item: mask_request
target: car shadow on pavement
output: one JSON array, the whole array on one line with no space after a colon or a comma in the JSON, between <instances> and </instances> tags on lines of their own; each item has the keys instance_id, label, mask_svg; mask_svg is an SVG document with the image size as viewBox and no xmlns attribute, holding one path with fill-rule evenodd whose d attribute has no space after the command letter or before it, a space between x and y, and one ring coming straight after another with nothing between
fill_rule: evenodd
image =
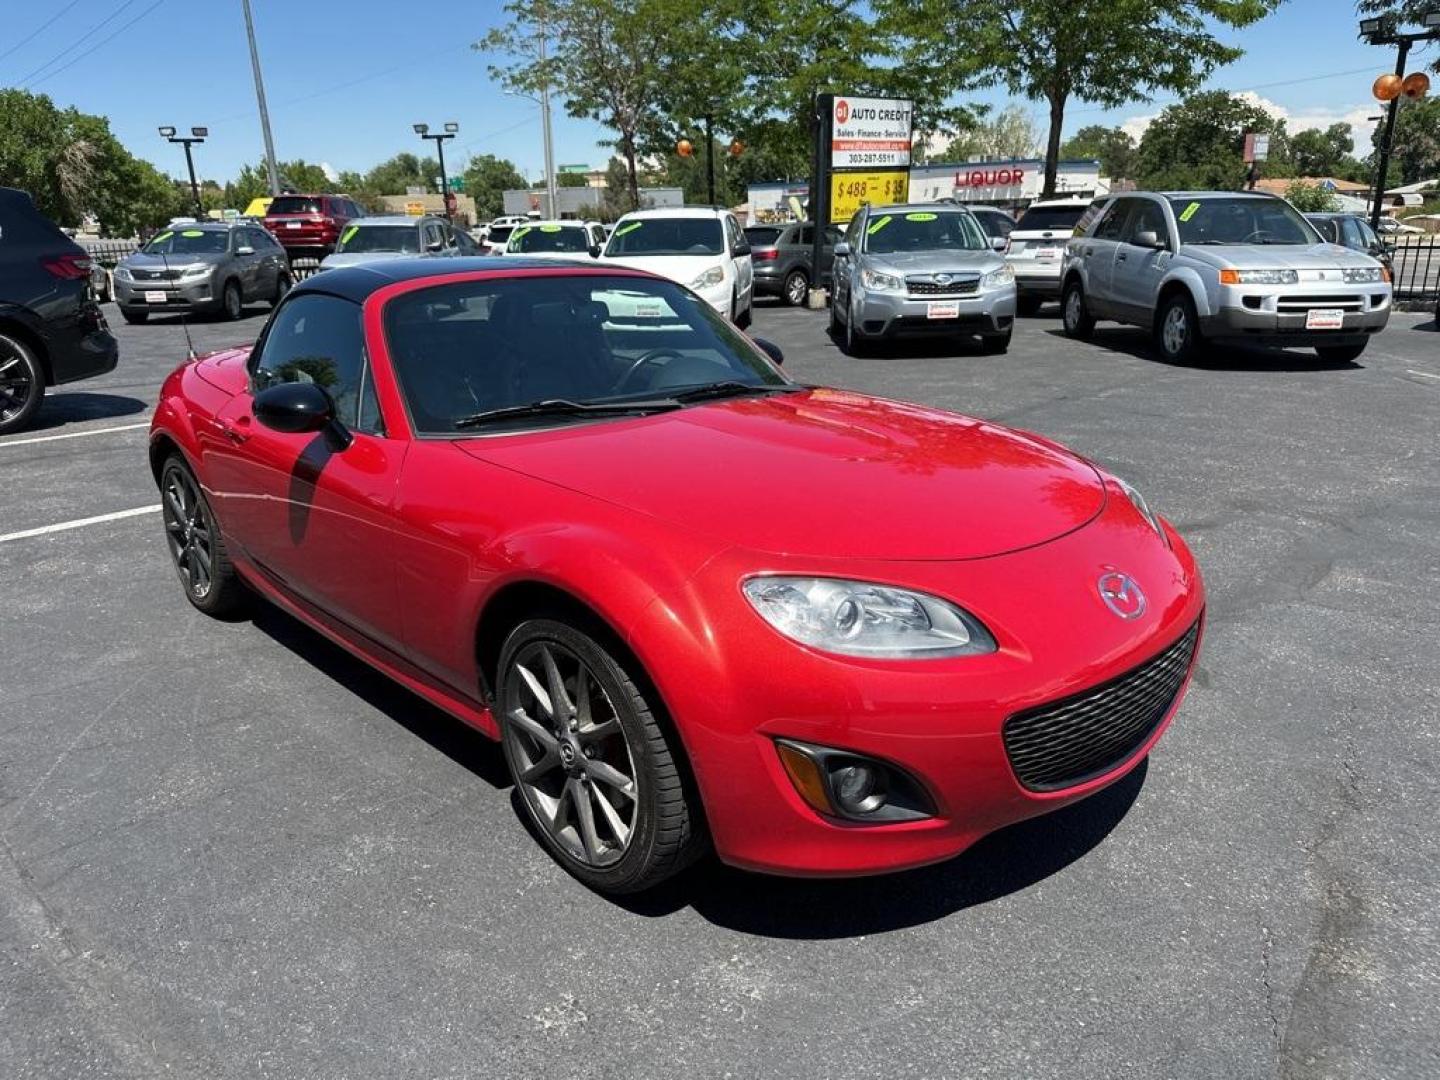
<instances>
[{"instance_id":1,"label":"car shadow on pavement","mask_svg":"<svg viewBox=\"0 0 1440 1080\"><path fill-rule=\"evenodd\" d=\"M1077 804L1009 827L984 838L958 857L932 866L894 874L852 879L796 879L751 873L727 868L711 857L675 879L646 894L616 901L633 913L658 918L689 906L713 924L750 934L793 939L836 939L890 931L929 922L1025 889L1065 868L1097 846L1122 820L1140 793L1148 768L1148 757L1120 781Z\"/></svg>"},{"instance_id":2,"label":"car shadow on pavement","mask_svg":"<svg viewBox=\"0 0 1440 1080\"><path fill-rule=\"evenodd\" d=\"M60 427L72 423L129 416L145 411L149 406L145 401L124 395L77 391L67 391L47 394L32 422L27 427L27 431L32 432Z\"/></svg>"},{"instance_id":3,"label":"car shadow on pavement","mask_svg":"<svg viewBox=\"0 0 1440 1080\"><path fill-rule=\"evenodd\" d=\"M499 743L424 700L265 600L253 599L250 614L252 625L445 756L500 791L512 786Z\"/></svg>"},{"instance_id":4,"label":"car shadow on pavement","mask_svg":"<svg viewBox=\"0 0 1440 1080\"><path fill-rule=\"evenodd\" d=\"M1252 349L1219 345L1206 345L1196 360L1190 363L1177 363L1165 360L1152 348L1150 335L1146 331L1131 327L1097 327L1088 341L1081 343L1128 355L1160 365L1193 370L1264 372L1298 372L1360 370L1365 365L1352 361L1337 362L1321 359L1313 351ZM1047 331L1051 336L1069 340L1061 328Z\"/></svg>"},{"instance_id":5,"label":"car shadow on pavement","mask_svg":"<svg viewBox=\"0 0 1440 1080\"><path fill-rule=\"evenodd\" d=\"M929 336L898 337L893 339L867 342L861 355L852 359L913 360L971 358L1004 362L1004 354L991 354L984 351L978 336L953 335ZM826 332L826 338L834 349L843 353L841 341Z\"/></svg>"}]
</instances>

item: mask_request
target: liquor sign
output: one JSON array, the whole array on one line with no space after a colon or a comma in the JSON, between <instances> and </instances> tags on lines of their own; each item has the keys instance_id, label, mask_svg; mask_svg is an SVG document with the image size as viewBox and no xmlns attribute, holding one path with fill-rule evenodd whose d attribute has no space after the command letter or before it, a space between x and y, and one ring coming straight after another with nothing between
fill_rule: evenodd
<instances>
[{"instance_id":1,"label":"liquor sign","mask_svg":"<svg viewBox=\"0 0 1440 1080\"><path fill-rule=\"evenodd\" d=\"M839 225L848 222L862 206L902 203L908 199L909 179L908 170L901 170L836 173L831 174L831 189L829 221Z\"/></svg>"},{"instance_id":2,"label":"liquor sign","mask_svg":"<svg viewBox=\"0 0 1440 1080\"><path fill-rule=\"evenodd\" d=\"M910 100L836 96L833 101L830 135L830 166L834 169L859 168L908 168L911 161L913 110Z\"/></svg>"}]
</instances>

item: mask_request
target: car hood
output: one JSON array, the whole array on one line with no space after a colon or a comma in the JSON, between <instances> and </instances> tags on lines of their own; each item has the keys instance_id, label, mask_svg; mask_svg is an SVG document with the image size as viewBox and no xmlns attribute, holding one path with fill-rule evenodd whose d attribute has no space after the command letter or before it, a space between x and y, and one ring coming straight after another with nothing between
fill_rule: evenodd
<instances>
[{"instance_id":1,"label":"car hood","mask_svg":"<svg viewBox=\"0 0 1440 1080\"><path fill-rule=\"evenodd\" d=\"M453 445L465 454L751 550L828 559L955 560L981 558L1044 543L1082 526L1102 510L1106 495L1098 473L1087 462L1035 436L939 410L841 391L814 389L785 394L724 400L642 418L604 421L537 432L461 440Z\"/></svg>"},{"instance_id":2,"label":"car hood","mask_svg":"<svg viewBox=\"0 0 1440 1080\"><path fill-rule=\"evenodd\" d=\"M1374 260L1366 254L1326 242L1312 245L1189 245L1184 248L1185 255L1218 268L1320 270L1342 267L1366 267L1374 265Z\"/></svg>"},{"instance_id":3,"label":"car hood","mask_svg":"<svg viewBox=\"0 0 1440 1080\"><path fill-rule=\"evenodd\" d=\"M657 256L602 256L598 262L649 272L687 286L702 274L714 267L724 265L724 256L720 254Z\"/></svg>"},{"instance_id":4,"label":"car hood","mask_svg":"<svg viewBox=\"0 0 1440 1080\"><path fill-rule=\"evenodd\" d=\"M124 257L117 265L122 265L130 269L179 271L198 266L215 266L228 258L228 253L184 253L163 257L140 252L135 252Z\"/></svg>"},{"instance_id":5,"label":"car hood","mask_svg":"<svg viewBox=\"0 0 1440 1080\"><path fill-rule=\"evenodd\" d=\"M865 267L882 270L889 268L905 273L924 273L960 269L983 273L997 269L1004 265L1004 260L992 250L967 251L950 249L896 253L866 253L863 257Z\"/></svg>"}]
</instances>

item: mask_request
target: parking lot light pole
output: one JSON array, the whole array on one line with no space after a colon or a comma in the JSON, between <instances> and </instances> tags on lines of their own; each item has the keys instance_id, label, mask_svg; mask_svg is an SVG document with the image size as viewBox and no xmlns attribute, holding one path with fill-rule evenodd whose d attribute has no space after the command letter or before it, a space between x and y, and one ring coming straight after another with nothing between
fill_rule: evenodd
<instances>
[{"instance_id":1,"label":"parking lot light pole","mask_svg":"<svg viewBox=\"0 0 1440 1080\"><path fill-rule=\"evenodd\" d=\"M443 152L443 145L446 140L453 139L460 129L457 122L446 122L442 131L434 134L429 132L428 124L418 123L413 125L413 130L423 139L434 141L436 145L440 175L443 212L447 220L451 220L450 203L450 196Z\"/></svg>"},{"instance_id":2,"label":"parking lot light pole","mask_svg":"<svg viewBox=\"0 0 1440 1080\"><path fill-rule=\"evenodd\" d=\"M1411 47L1415 42L1440 39L1440 8L1421 16L1422 31L1406 34L1396 33L1392 19L1383 17L1365 19L1360 22L1361 37L1368 43L1374 45L1396 44L1399 48L1394 74L1397 81L1404 78L1404 68ZM1384 195L1385 184L1392 151L1392 140L1401 94L1398 90L1389 100L1383 135L1378 150L1375 189L1370 218L1371 229L1378 229Z\"/></svg>"},{"instance_id":3,"label":"parking lot light pole","mask_svg":"<svg viewBox=\"0 0 1440 1080\"><path fill-rule=\"evenodd\" d=\"M205 217L191 151L191 144L203 143L208 135L208 127L192 127L190 136L177 136L177 129L172 126L163 126L158 129L161 136L173 143L183 144L196 217L199 221Z\"/></svg>"}]
</instances>

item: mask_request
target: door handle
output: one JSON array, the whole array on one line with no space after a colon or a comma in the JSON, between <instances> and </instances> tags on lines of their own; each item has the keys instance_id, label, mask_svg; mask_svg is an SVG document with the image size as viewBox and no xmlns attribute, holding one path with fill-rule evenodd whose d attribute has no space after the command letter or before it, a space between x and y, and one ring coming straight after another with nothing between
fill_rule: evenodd
<instances>
[{"instance_id":1,"label":"door handle","mask_svg":"<svg viewBox=\"0 0 1440 1080\"><path fill-rule=\"evenodd\" d=\"M1093 253L1094 250L1093 247L1085 247L1083 253L1085 257L1090 257Z\"/></svg>"},{"instance_id":2,"label":"door handle","mask_svg":"<svg viewBox=\"0 0 1440 1080\"><path fill-rule=\"evenodd\" d=\"M1127 261L1128 256L1125 252L1121 252L1117 254L1116 259L1117 262Z\"/></svg>"},{"instance_id":3,"label":"door handle","mask_svg":"<svg viewBox=\"0 0 1440 1080\"><path fill-rule=\"evenodd\" d=\"M231 441L237 444L245 442L250 436L250 420L248 416L233 422L222 420L219 425L224 435Z\"/></svg>"}]
</instances>

